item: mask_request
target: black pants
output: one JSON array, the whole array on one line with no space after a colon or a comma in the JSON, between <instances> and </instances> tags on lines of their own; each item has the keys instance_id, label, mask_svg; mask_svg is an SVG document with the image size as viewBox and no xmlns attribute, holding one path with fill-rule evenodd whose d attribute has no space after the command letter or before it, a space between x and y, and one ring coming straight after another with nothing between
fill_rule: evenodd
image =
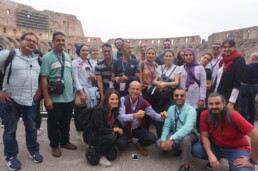
<instances>
[{"instance_id":1,"label":"black pants","mask_svg":"<svg viewBox=\"0 0 258 171\"><path fill-rule=\"evenodd\" d=\"M69 136L70 126L70 122L72 114L73 104L73 100L72 102L64 103L53 103L53 109L51 110L47 110L48 114L48 121L47 119L48 127L48 137L50 141L50 146L53 148L58 148L60 144L61 145L64 145L68 143L70 139Z\"/></svg>"},{"instance_id":2,"label":"black pants","mask_svg":"<svg viewBox=\"0 0 258 171\"><path fill-rule=\"evenodd\" d=\"M99 145L98 146L100 153L101 154L107 157L108 160L112 160L116 159L117 155L117 153L115 147L116 140L116 136L112 134L107 134L105 135L99 135L98 141Z\"/></svg>"},{"instance_id":3,"label":"black pants","mask_svg":"<svg viewBox=\"0 0 258 171\"><path fill-rule=\"evenodd\" d=\"M42 118L41 120L40 108L40 104L41 100L38 100L37 103L37 107L36 111L37 109L36 114L36 127L38 130L41 126L41 122Z\"/></svg>"},{"instance_id":4,"label":"black pants","mask_svg":"<svg viewBox=\"0 0 258 171\"><path fill-rule=\"evenodd\" d=\"M156 141L156 136L152 133L149 131L145 129L136 128L138 129L133 129L132 132L132 137L139 139L139 144L144 147L147 146L154 144ZM118 137L117 142L117 146L119 147L123 147L127 145L128 137L126 133L126 131L124 128L124 132L125 132L122 136Z\"/></svg>"},{"instance_id":5,"label":"black pants","mask_svg":"<svg viewBox=\"0 0 258 171\"><path fill-rule=\"evenodd\" d=\"M77 125L78 117L82 110L86 108L87 107L80 107L74 106L74 122L76 130L78 131Z\"/></svg>"}]
</instances>

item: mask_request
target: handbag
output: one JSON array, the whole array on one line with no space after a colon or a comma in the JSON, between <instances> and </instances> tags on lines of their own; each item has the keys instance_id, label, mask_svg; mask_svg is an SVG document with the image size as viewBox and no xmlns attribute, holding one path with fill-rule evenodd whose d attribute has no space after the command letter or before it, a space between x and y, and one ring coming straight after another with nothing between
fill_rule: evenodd
<instances>
[{"instance_id":1,"label":"handbag","mask_svg":"<svg viewBox=\"0 0 258 171\"><path fill-rule=\"evenodd\" d=\"M64 54L62 54L62 58L63 64L61 61L58 57L56 53L55 52L56 57L60 63L62 67L61 68L61 77L56 81L49 81L48 86L48 90L49 94L62 94L64 89L65 88L63 79L64 67L65 59Z\"/></svg>"},{"instance_id":2,"label":"handbag","mask_svg":"<svg viewBox=\"0 0 258 171\"><path fill-rule=\"evenodd\" d=\"M100 159L100 155L99 150L98 150L95 148L91 146L89 146L89 148L87 150L86 154L86 158L89 163L94 166L98 164Z\"/></svg>"},{"instance_id":3,"label":"handbag","mask_svg":"<svg viewBox=\"0 0 258 171\"><path fill-rule=\"evenodd\" d=\"M74 101L75 106L80 107L86 107L86 102L82 102L80 96L80 92L76 91Z\"/></svg>"}]
</instances>

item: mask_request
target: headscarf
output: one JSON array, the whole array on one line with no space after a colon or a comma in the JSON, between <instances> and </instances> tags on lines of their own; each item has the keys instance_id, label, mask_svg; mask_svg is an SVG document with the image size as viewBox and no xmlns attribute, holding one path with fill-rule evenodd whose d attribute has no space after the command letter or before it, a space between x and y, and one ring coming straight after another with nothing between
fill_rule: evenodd
<instances>
[{"instance_id":1,"label":"headscarf","mask_svg":"<svg viewBox=\"0 0 258 171\"><path fill-rule=\"evenodd\" d=\"M155 55L156 57L156 50L152 47L148 48L146 51L145 60L146 64L151 65L149 66L154 66L155 64L155 58L151 64L147 59L147 54L149 50L154 50Z\"/></svg>"},{"instance_id":2,"label":"headscarf","mask_svg":"<svg viewBox=\"0 0 258 171\"><path fill-rule=\"evenodd\" d=\"M194 75L195 75L195 66L199 65L196 60L196 55L195 50L191 48L187 48L186 50L185 48L184 55L186 54L186 51L191 51L193 55L193 60L191 63L187 63L185 60L185 66L188 70L190 72ZM195 81L194 80L190 74L188 72L187 74L186 87L186 91L188 91L188 89L189 85L194 84Z\"/></svg>"},{"instance_id":3,"label":"headscarf","mask_svg":"<svg viewBox=\"0 0 258 171\"><path fill-rule=\"evenodd\" d=\"M229 55L224 55L223 53L222 58L222 60L220 60L219 67L221 67L224 62L225 64L225 66L223 70L225 72L229 70L232 64L235 59L242 56L242 54L241 54L236 50L235 50Z\"/></svg>"},{"instance_id":4,"label":"headscarf","mask_svg":"<svg viewBox=\"0 0 258 171\"><path fill-rule=\"evenodd\" d=\"M83 46L88 46L86 44L82 43L83 44L79 44L76 49L75 53L79 56L80 56L80 51Z\"/></svg>"}]
</instances>

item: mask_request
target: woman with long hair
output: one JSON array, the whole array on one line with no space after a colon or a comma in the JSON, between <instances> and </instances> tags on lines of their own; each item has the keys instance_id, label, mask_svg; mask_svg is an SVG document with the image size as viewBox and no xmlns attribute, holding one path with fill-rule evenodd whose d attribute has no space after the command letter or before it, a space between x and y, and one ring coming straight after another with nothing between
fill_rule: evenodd
<instances>
[{"instance_id":1,"label":"woman with long hair","mask_svg":"<svg viewBox=\"0 0 258 171\"><path fill-rule=\"evenodd\" d=\"M116 139L117 135L122 135L124 131L120 128L118 128L118 124L117 117L119 108L121 104L119 95L117 91L113 90L108 90L105 94L104 99L101 103L94 111L92 118L93 124L93 128L96 132L98 136L98 141L92 144L97 144L96 148L100 153L102 156L100 159L99 163L106 166L110 166L111 164L110 160L111 161L115 159L117 155L116 148L115 150Z\"/></svg>"},{"instance_id":2,"label":"woman with long hair","mask_svg":"<svg viewBox=\"0 0 258 171\"><path fill-rule=\"evenodd\" d=\"M182 69L182 71L180 85L181 88L185 89L186 93L186 102L195 108L204 107L206 95L206 73L204 67L198 64L196 60L196 55L195 51L191 48L187 48L184 52L184 56L185 60L184 69Z\"/></svg>"},{"instance_id":3,"label":"woman with long hair","mask_svg":"<svg viewBox=\"0 0 258 171\"><path fill-rule=\"evenodd\" d=\"M222 44L222 59L219 64L219 68L217 76L215 92L218 92L222 94L226 99L228 103L228 108L232 110L233 108L234 110L234 104L235 104L238 97L239 91L245 70L245 60L242 56L236 49L236 45L235 40L231 39L225 39Z\"/></svg>"}]
</instances>

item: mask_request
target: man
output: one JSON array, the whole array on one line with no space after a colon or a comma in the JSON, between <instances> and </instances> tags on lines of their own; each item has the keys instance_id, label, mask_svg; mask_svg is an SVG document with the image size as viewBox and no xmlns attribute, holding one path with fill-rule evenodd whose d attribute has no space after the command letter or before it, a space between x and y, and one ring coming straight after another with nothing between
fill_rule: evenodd
<instances>
[{"instance_id":1,"label":"man","mask_svg":"<svg viewBox=\"0 0 258 171\"><path fill-rule=\"evenodd\" d=\"M206 167L210 169L219 168L220 166L219 158L226 158L229 162L230 169L234 171L254 171L254 167L257 163L258 141L258 130L241 116L237 111L227 109L226 100L221 94L217 93L211 93L208 98L208 110L204 111L201 116L200 123L200 129L201 141L193 145L192 152L192 156L199 158L209 160L209 164ZM250 145L245 135L249 136L251 140L251 148L252 152L250 155Z\"/></svg>"},{"instance_id":2,"label":"man","mask_svg":"<svg viewBox=\"0 0 258 171\"><path fill-rule=\"evenodd\" d=\"M123 128L126 133L119 137L117 141L117 145L118 147L122 147L126 146L128 139L133 137L138 139L140 140L136 143L136 147L142 155L147 156L148 152L146 148L145 147L155 143L156 139L156 136L148 130L144 129L145 121L145 115L149 116L155 120L162 122L163 118L167 117L165 113L163 112L160 114L156 113L152 108L149 102L144 99L140 96L141 92L141 85L138 81L134 81L130 83L129 90L129 95L122 97L121 98L121 106L119 110L119 114L118 119L120 121Z\"/></svg>"},{"instance_id":3,"label":"man","mask_svg":"<svg viewBox=\"0 0 258 171\"><path fill-rule=\"evenodd\" d=\"M113 53L113 58L116 59L122 58L123 54L122 53L122 48L124 41L122 38L116 38L115 41L115 43L114 43L117 49L118 50Z\"/></svg>"},{"instance_id":4,"label":"man","mask_svg":"<svg viewBox=\"0 0 258 171\"><path fill-rule=\"evenodd\" d=\"M121 96L128 94L128 87L131 81L139 81L140 72L138 67L138 63L137 60L130 58L131 50L130 45L126 42L124 42L121 52L122 52L123 56L124 57L120 58L114 63L112 71L112 81L115 82L115 89L118 90Z\"/></svg>"},{"instance_id":5,"label":"man","mask_svg":"<svg viewBox=\"0 0 258 171\"><path fill-rule=\"evenodd\" d=\"M214 43L211 48L211 52L213 56L211 61L209 63L205 68L210 69L212 73L212 87L214 87L213 89L215 88L214 85L215 87L215 82L217 75L219 67L220 60L223 58L220 56L221 50L220 44L218 43Z\"/></svg>"},{"instance_id":6,"label":"man","mask_svg":"<svg viewBox=\"0 0 258 171\"><path fill-rule=\"evenodd\" d=\"M132 53L133 48L134 48L131 43L132 42L126 42L129 44L130 48L129 55L130 53L130 58L137 60L136 56Z\"/></svg>"},{"instance_id":7,"label":"man","mask_svg":"<svg viewBox=\"0 0 258 171\"><path fill-rule=\"evenodd\" d=\"M15 53L13 59L9 65L5 68L6 63L10 54L8 50L1 51L0 56L0 69L5 73L3 85L3 89L0 93L0 102L3 103L4 115L4 121L5 121L3 138L4 148L4 154L6 157L7 165L10 170L17 170L21 168L21 162L16 158L18 153L18 144L16 139L16 135L17 123L19 119L20 113L24 114L22 115L25 127L26 145L31 157L35 163L43 162L43 158L39 152L39 145L37 141L37 132L35 120L36 114L36 103L33 101L37 101L41 95L41 91L39 87L38 83L40 68L37 55L32 52L36 49L37 42L38 44L38 39L34 33L29 32L22 35L20 39L20 49L15 49Z\"/></svg>"},{"instance_id":8,"label":"man","mask_svg":"<svg viewBox=\"0 0 258 171\"><path fill-rule=\"evenodd\" d=\"M112 56L112 46L108 43L104 43L102 47L102 51L104 58L105 59L100 62L99 61L95 67L95 72L97 80L97 82L100 94L101 100L103 100L105 92L109 89L114 89L113 81L111 81L112 68L115 61L116 61Z\"/></svg>"},{"instance_id":9,"label":"man","mask_svg":"<svg viewBox=\"0 0 258 171\"><path fill-rule=\"evenodd\" d=\"M146 55L147 45L145 42L140 43L140 47L139 45L140 49L140 53L141 55L139 60L142 61L144 61L146 59Z\"/></svg>"},{"instance_id":10,"label":"man","mask_svg":"<svg viewBox=\"0 0 258 171\"><path fill-rule=\"evenodd\" d=\"M47 122L48 126L48 137L50 141L50 146L52 149L52 155L55 157L61 157L61 151L59 147L61 144L61 147L71 150L75 150L78 148L69 142L69 138L70 122L72 114L73 106L73 95L72 78L71 74L72 72L71 63L71 59L70 55L64 52L65 46L65 35L61 32L55 32L52 39L53 49L45 55L43 56L41 70L41 84L45 102L45 106L47 110L48 114L48 118ZM64 89L61 94L57 94L49 92L52 89L48 89L49 83L55 81L59 81L64 83ZM63 69L63 79L61 74Z\"/></svg>"},{"instance_id":11,"label":"man","mask_svg":"<svg viewBox=\"0 0 258 171\"><path fill-rule=\"evenodd\" d=\"M164 51L167 49L171 49L171 40L169 39L165 39L163 42L163 47ZM159 55L158 55L155 60L155 61L158 65L162 65L166 63L165 62L163 58L163 53Z\"/></svg>"},{"instance_id":12,"label":"man","mask_svg":"<svg viewBox=\"0 0 258 171\"><path fill-rule=\"evenodd\" d=\"M196 115L197 117L196 111L193 107L186 103L185 102L186 95L185 90L181 89L182 88L177 88L174 92L173 98L175 102L175 105L171 106L168 110L168 117L165 121L163 128L161 139L157 141L157 147L160 147L162 150L169 151L173 150L175 152L181 151L179 146L180 144L183 155L182 153L181 167L180 165L179 171L187 171L190 169L189 160L192 144L196 142L198 140L197 135L197 129L195 128L196 120ZM170 130L172 130L171 134Z\"/></svg>"},{"instance_id":13,"label":"man","mask_svg":"<svg viewBox=\"0 0 258 171\"><path fill-rule=\"evenodd\" d=\"M258 92L258 52L256 52L252 54L251 55L249 59L250 63L251 64L247 64L246 67L246 72L243 78L240 89L240 112L244 118L254 125L254 123L256 116L256 111L255 98Z\"/></svg>"}]
</instances>

